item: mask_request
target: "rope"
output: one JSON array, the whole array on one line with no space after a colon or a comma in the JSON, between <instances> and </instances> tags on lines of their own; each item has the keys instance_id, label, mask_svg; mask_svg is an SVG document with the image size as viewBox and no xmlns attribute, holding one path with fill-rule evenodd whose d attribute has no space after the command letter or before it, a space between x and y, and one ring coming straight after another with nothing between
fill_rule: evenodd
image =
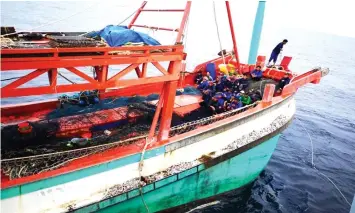
<instances>
[{"instance_id":1,"label":"rope","mask_svg":"<svg viewBox=\"0 0 355 213\"><path fill-rule=\"evenodd\" d=\"M96 5L102 2L98 2L95 4L93 4L83 10L77 12L70 15L66 17L49 22L46 23L41 25L28 30L25 30L17 32L16 32L2 35L0 35L5 37L6 36L13 35L25 32L32 32L34 30L42 27L45 26L57 23L64 20L68 19L74 16L86 11Z\"/></svg>"},{"instance_id":2,"label":"rope","mask_svg":"<svg viewBox=\"0 0 355 213\"><path fill-rule=\"evenodd\" d=\"M58 75L62 77L66 80L73 84L77 84L66 77L58 71L58 73L57 71Z\"/></svg>"},{"instance_id":3,"label":"rope","mask_svg":"<svg viewBox=\"0 0 355 213\"><path fill-rule=\"evenodd\" d=\"M311 143L311 163L313 168L320 174L325 177L328 181L332 183L333 185L338 191L344 199L349 206L351 207L351 205L350 203L339 188L337 186L329 177L316 168L315 164L314 163L314 156L313 141L309 133L299 118L296 117L296 118L299 122L307 134Z\"/></svg>"},{"instance_id":4,"label":"rope","mask_svg":"<svg viewBox=\"0 0 355 213\"><path fill-rule=\"evenodd\" d=\"M1 162L4 162L18 160L25 160L33 158L37 158L46 157L53 155L59 155L81 151L108 146L113 146L122 143L128 142L140 139L145 138L149 135L142 135L140 136L132 137L132 138L121 141L114 142L109 144L103 144L95 146L88 147L72 150L50 153L37 155L25 157L12 158L6 159L1 159ZM174 131L187 128L187 127L196 125L197 124L202 124L208 121L211 121L217 118L224 117L222 116L227 116L234 113L245 110L245 109L253 107L260 103L260 101L258 101L254 103L237 109L232 110L216 115L214 115L194 121L188 122L178 125L175 126L170 129L170 131ZM94 139L96 138L91 138Z\"/></svg>"},{"instance_id":5,"label":"rope","mask_svg":"<svg viewBox=\"0 0 355 213\"><path fill-rule=\"evenodd\" d=\"M22 77L24 76L22 76L20 77L14 77L0 80L2 81L6 81L11 80L18 79Z\"/></svg>"},{"instance_id":6,"label":"rope","mask_svg":"<svg viewBox=\"0 0 355 213\"><path fill-rule=\"evenodd\" d=\"M216 12L215 5L215 1L213 1L213 3L214 17L216 26L218 39L219 41L220 49L222 54L223 64L225 64L225 60L223 52L222 45L220 37L218 25Z\"/></svg>"},{"instance_id":7,"label":"rope","mask_svg":"<svg viewBox=\"0 0 355 213\"><path fill-rule=\"evenodd\" d=\"M145 145L143 149L141 154L141 158L139 164L139 169L138 167L139 173L139 180L140 180L142 176L141 172L142 172L144 161L144 156L147 146L152 142L148 142L148 138L146 137L145 141ZM139 188L140 192L142 201L146 209L147 213L150 213L150 211L144 199L143 192L141 184Z\"/></svg>"},{"instance_id":8,"label":"rope","mask_svg":"<svg viewBox=\"0 0 355 213\"><path fill-rule=\"evenodd\" d=\"M142 136L138 136L134 137L124 140L111 143L107 144L103 144L95 146L88 147L71 150L64 151L52 153L43 154L31 156L14 158L5 159L1 159L1 162L5 162L17 160L26 160L34 158L39 158L48 157L52 155L61 155L75 152L84 151L96 148L101 148L107 146L114 146L119 144L128 142L140 139L146 138L149 135L140 135ZM96 138L91 138L94 139Z\"/></svg>"}]
</instances>

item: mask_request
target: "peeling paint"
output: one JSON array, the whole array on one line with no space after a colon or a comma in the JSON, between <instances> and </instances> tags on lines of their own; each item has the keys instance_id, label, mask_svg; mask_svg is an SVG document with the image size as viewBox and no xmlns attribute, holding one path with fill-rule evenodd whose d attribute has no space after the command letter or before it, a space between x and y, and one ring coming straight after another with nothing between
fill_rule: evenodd
<instances>
[{"instance_id":1,"label":"peeling paint","mask_svg":"<svg viewBox=\"0 0 355 213\"><path fill-rule=\"evenodd\" d=\"M166 177L177 174L198 165L202 162L204 163L210 160L232 151L237 149L261 138L275 131L283 126L288 122L288 118L284 115L280 115L267 127L263 128L259 131L255 131L255 130L248 134L244 135L240 138L236 140L220 150L214 152L210 152L208 155L204 155L197 159L193 161L180 163L172 166L163 171L161 171L152 175L146 176L141 179L137 178L130 180L122 184L119 184L109 188L105 193L104 199L119 195L129 191L146 185L160 180ZM172 151L168 153L173 154Z\"/></svg>"}]
</instances>

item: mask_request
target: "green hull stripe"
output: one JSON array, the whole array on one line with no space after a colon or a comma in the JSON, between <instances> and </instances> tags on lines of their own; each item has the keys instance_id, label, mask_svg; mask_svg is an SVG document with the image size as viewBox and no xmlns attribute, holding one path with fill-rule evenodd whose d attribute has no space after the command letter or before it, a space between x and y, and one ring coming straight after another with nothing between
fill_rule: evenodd
<instances>
[{"instance_id":1,"label":"green hull stripe","mask_svg":"<svg viewBox=\"0 0 355 213\"><path fill-rule=\"evenodd\" d=\"M267 164L277 144L278 139L280 135L277 135L247 151L226 160L209 168L202 165L197 166L190 169L143 187L144 199L151 213L171 208L209 197L242 187L256 179ZM75 213L106 212L146 212L145 206L139 193L137 195L137 189L97 203L96 203L74 211ZM144 190L147 186L148 190Z\"/></svg>"},{"instance_id":2,"label":"green hull stripe","mask_svg":"<svg viewBox=\"0 0 355 213\"><path fill-rule=\"evenodd\" d=\"M1 199L5 199L37 191L43 189L63 184L83 178L100 173L110 171L110 170L119 168L126 165L139 162L141 157L141 153L135 154L121 159L115 160L110 162L87 168L73 172L38 181L4 189L1 190ZM165 147L159 147L159 148L147 151L144 156L144 159L148 159L165 153Z\"/></svg>"}]
</instances>

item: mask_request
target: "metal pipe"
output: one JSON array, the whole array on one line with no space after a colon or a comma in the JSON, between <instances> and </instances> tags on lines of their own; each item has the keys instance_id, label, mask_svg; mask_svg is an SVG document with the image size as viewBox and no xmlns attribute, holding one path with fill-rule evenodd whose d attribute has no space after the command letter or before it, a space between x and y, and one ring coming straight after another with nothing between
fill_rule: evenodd
<instances>
[{"instance_id":1,"label":"metal pipe","mask_svg":"<svg viewBox=\"0 0 355 213\"><path fill-rule=\"evenodd\" d=\"M241 74L240 66L240 62L237 46L236 39L235 37L233 23L230 9L229 2L230 1L225 1L227 10L228 17L230 28L233 44L233 48L234 52L237 62L237 68L239 73Z\"/></svg>"},{"instance_id":2,"label":"metal pipe","mask_svg":"<svg viewBox=\"0 0 355 213\"><path fill-rule=\"evenodd\" d=\"M178 29L167 28L163 27L156 27L144 25L138 25L132 24L131 27L137 27L146 28L158 30L173 31L178 31Z\"/></svg>"},{"instance_id":3,"label":"metal pipe","mask_svg":"<svg viewBox=\"0 0 355 213\"><path fill-rule=\"evenodd\" d=\"M188 19L191 7L191 3L192 3L191 1L187 1L185 8L185 11L183 15L182 21L181 21L178 33L176 40L176 43L181 42L182 38L182 34L185 33L182 31L184 31L187 20Z\"/></svg>"},{"instance_id":4,"label":"metal pipe","mask_svg":"<svg viewBox=\"0 0 355 213\"><path fill-rule=\"evenodd\" d=\"M183 12L186 10L182 9L143 9L140 11L151 12Z\"/></svg>"},{"instance_id":5,"label":"metal pipe","mask_svg":"<svg viewBox=\"0 0 355 213\"><path fill-rule=\"evenodd\" d=\"M143 9L147 3L147 1L144 1L141 6L137 11L135 15L129 24L128 27L130 29L137 19Z\"/></svg>"},{"instance_id":6,"label":"metal pipe","mask_svg":"<svg viewBox=\"0 0 355 213\"><path fill-rule=\"evenodd\" d=\"M248 64L256 64L256 60L259 47L260 40L262 29L264 16L265 6L266 1L259 1L257 11L255 18L253 32L250 47L249 57L248 60Z\"/></svg>"},{"instance_id":7,"label":"metal pipe","mask_svg":"<svg viewBox=\"0 0 355 213\"><path fill-rule=\"evenodd\" d=\"M163 105L164 99L164 95L165 87L166 83L164 83L160 96L160 97L157 104L156 110L149 133L148 138L148 140L150 143L154 135L157 124L159 117L161 109Z\"/></svg>"}]
</instances>

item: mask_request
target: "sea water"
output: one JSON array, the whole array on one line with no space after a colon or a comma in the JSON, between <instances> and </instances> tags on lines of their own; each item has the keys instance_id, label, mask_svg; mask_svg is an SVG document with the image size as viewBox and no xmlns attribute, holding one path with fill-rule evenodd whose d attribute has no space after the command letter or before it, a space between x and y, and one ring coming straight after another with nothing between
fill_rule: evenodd
<instances>
[{"instance_id":1,"label":"sea water","mask_svg":"<svg viewBox=\"0 0 355 213\"><path fill-rule=\"evenodd\" d=\"M311 145L307 134L302 127L301 121L313 139L314 149L314 162L317 168L331 179L337 185L350 203L355 193L355 78L355 38L344 37L326 34L293 29L290 25L287 29L264 28L259 52L268 57L273 47L285 37L290 41L285 47L283 54L293 56L290 67L292 71L300 73L307 71L316 66L329 67L331 72L317 85L311 84L299 89L295 97L297 104L296 118L293 122L283 133L276 149L266 169L254 183L241 195L233 191L225 195L216 197L216 200L190 211L193 207L185 210L192 212L283 212L287 213L300 212L349 213L350 207L331 183L311 167ZM55 30L70 31L85 31L98 30L109 24L117 24L136 9L139 4L135 3L135 7L120 2L101 4L94 2L60 2L54 1L42 2L1 2L1 25L14 26L20 29L30 29L51 31ZM188 53L187 66L190 70L198 64L216 57L219 51L219 47L211 7L201 5L192 7L186 50ZM235 20L236 35L242 61L247 61L249 42L251 34L251 27L243 27L243 22L247 20L252 23L254 17L250 16L241 19L236 15L239 19ZM227 20L222 5L217 8L223 47L231 50L231 44ZM153 36L160 36L158 39L167 43L173 40L174 34L170 33L160 34L142 30ZM27 97L25 101L36 101L40 99L55 98L55 95ZM2 73L2 79L20 75L17 71ZM2 100L2 104L17 103L24 100L11 98ZM139 19L138 22L158 20L162 18L153 16L148 19ZM178 24L175 19L171 19L165 27ZM28 84L37 85L42 81L37 81ZM241 10L232 6L232 11ZM75 76L67 74L75 80ZM67 19L63 19L67 16L73 16ZM43 82L47 76L42 76ZM52 20L64 20L56 22Z\"/></svg>"}]
</instances>

